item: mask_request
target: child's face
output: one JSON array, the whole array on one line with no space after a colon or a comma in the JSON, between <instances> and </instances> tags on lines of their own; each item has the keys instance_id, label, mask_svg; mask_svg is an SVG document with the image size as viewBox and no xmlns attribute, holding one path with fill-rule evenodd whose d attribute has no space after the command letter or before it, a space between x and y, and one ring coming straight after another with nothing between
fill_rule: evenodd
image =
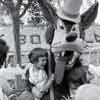
<instances>
[{"instance_id":1,"label":"child's face","mask_svg":"<svg viewBox=\"0 0 100 100\"><path fill-rule=\"evenodd\" d=\"M45 64L46 66L47 61L47 57L39 57L38 59L37 66L38 68L43 69L44 69Z\"/></svg>"}]
</instances>

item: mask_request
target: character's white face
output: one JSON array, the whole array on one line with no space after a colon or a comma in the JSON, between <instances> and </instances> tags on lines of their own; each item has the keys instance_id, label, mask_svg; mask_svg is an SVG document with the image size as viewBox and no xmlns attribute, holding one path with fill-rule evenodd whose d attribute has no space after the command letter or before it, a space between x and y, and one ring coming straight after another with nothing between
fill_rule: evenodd
<instances>
[{"instance_id":1,"label":"character's white face","mask_svg":"<svg viewBox=\"0 0 100 100\"><path fill-rule=\"evenodd\" d=\"M67 42L65 40L66 34L67 36L66 32L65 27L61 20L58 20L57 23L57 29L55 31L53 41L52 46L54 46L58 44L62 44L63 42Z\"/></svg>"},{"instance_id":2,"label":"character's white face","mask_svg":"<svg viewBox=\"0 0 100 100\"><path fill-rule=\"evenodd\" d=\"M45 66L47 62L47 58L45 57L39 57L38 59L37 66L38 68L43 69L44 69L44 65Z\"/></svg>"},{"instance_id":3,"label":"character's white face","mask_svg":"<svg viewBox=\"0 0 100 100\"><path fill-rule=\"evenodd\" d=\"M55 31L53 41L52 46L56 46L61 45L65 43L66 43L66 38L69 33L70 35L70 32L77 33L78 38L79 36L79 24L75 24L71 26L70 24L70 26L66 26L62 20L58 19L57 24L57 29ZM71 29L70 30L70 28L71 28ZM68 31L69 30L71 31Z\"/></svg>"}]
</instances>

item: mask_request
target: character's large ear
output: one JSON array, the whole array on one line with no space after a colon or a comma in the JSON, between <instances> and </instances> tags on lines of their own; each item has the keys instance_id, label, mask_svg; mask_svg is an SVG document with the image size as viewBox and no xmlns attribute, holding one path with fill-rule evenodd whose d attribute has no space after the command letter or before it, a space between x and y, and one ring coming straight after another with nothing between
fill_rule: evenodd
<instances>
[{"instance_id":1,"label":"character's large ear","mask_svg":"<svg viewBox=\"0 0 100 100\"><path fill-rule=\"evenodd\" d=\"M81 19L80 26L83 31L88 28L89 28L89 27L94 21L97 15L99 3L96 1L86 12L81 15Z\"/></svg>"},{"instance_id":2,"label":"character's large ear","mask_svg":"<svg viewBox=\"0 0 100 100\"><path fill-rule=\"evenodd\" d=\"M56 11L55 10L48 0L37 0L37 1L39 4L43 13L45 18L47 19L47 21L53 25L55 26L53 27L56 27L56 23L57 19Z\"/></svg>"}]
</instances>

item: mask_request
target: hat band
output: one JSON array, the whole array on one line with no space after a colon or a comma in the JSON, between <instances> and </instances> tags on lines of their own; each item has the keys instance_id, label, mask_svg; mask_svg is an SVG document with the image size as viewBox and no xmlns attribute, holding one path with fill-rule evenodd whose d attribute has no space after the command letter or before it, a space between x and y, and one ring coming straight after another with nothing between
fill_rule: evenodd
<instances>
[{"instance_id":1,"label":"hat band","mask_svg":"<svg viewBox=\"0 0 100 100\"><path fill-rule=\"evenodd\" d=\"M79 14L80 13L75 14L71 14L67 13L66 12L62 10L62 13L66 16L70 18L77 18Z\"/></svg>"}]
</instances>

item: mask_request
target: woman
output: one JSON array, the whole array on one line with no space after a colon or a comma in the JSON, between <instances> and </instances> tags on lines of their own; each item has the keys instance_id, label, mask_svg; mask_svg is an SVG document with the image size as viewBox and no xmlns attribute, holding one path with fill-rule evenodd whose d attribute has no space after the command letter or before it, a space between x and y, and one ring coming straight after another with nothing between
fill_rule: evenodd
<instances>
[{"instance_id":1,"label":"woman","mask_svg":"<svg viewBox=\"0 0 100 100\"><path fill-rule=\"evenodd\" d=\"M11 88L8 82L4 77L0 76L0 100L7 100L7 99L10 95L14 93L14 95L17 91ZM0 69L4 64L4 63L6 60L7 53L8 51L8 47L5 41L1 39L0 40Z\"/></svg>"},{"instance_id":2,"label":"woman","mask_svg":"<svg viewBox=\"0 0 100 100\"><path fill-rule=\"evenodd\" d=\"M46 50L41 48L36 48L34 49L30 52L28 58L29 56L29 60L32 65L33 66L30 66L28 70L26 72L26 79L27 87L26 89L18 99L21 100L48 100L49 98L48 94L48 90L50 87L54 79L54 74L51 75L49 79L48 75L48 71L46 70L48 66L47 65L47 60L48 54Z\"/></svg>"}]
</instances>

